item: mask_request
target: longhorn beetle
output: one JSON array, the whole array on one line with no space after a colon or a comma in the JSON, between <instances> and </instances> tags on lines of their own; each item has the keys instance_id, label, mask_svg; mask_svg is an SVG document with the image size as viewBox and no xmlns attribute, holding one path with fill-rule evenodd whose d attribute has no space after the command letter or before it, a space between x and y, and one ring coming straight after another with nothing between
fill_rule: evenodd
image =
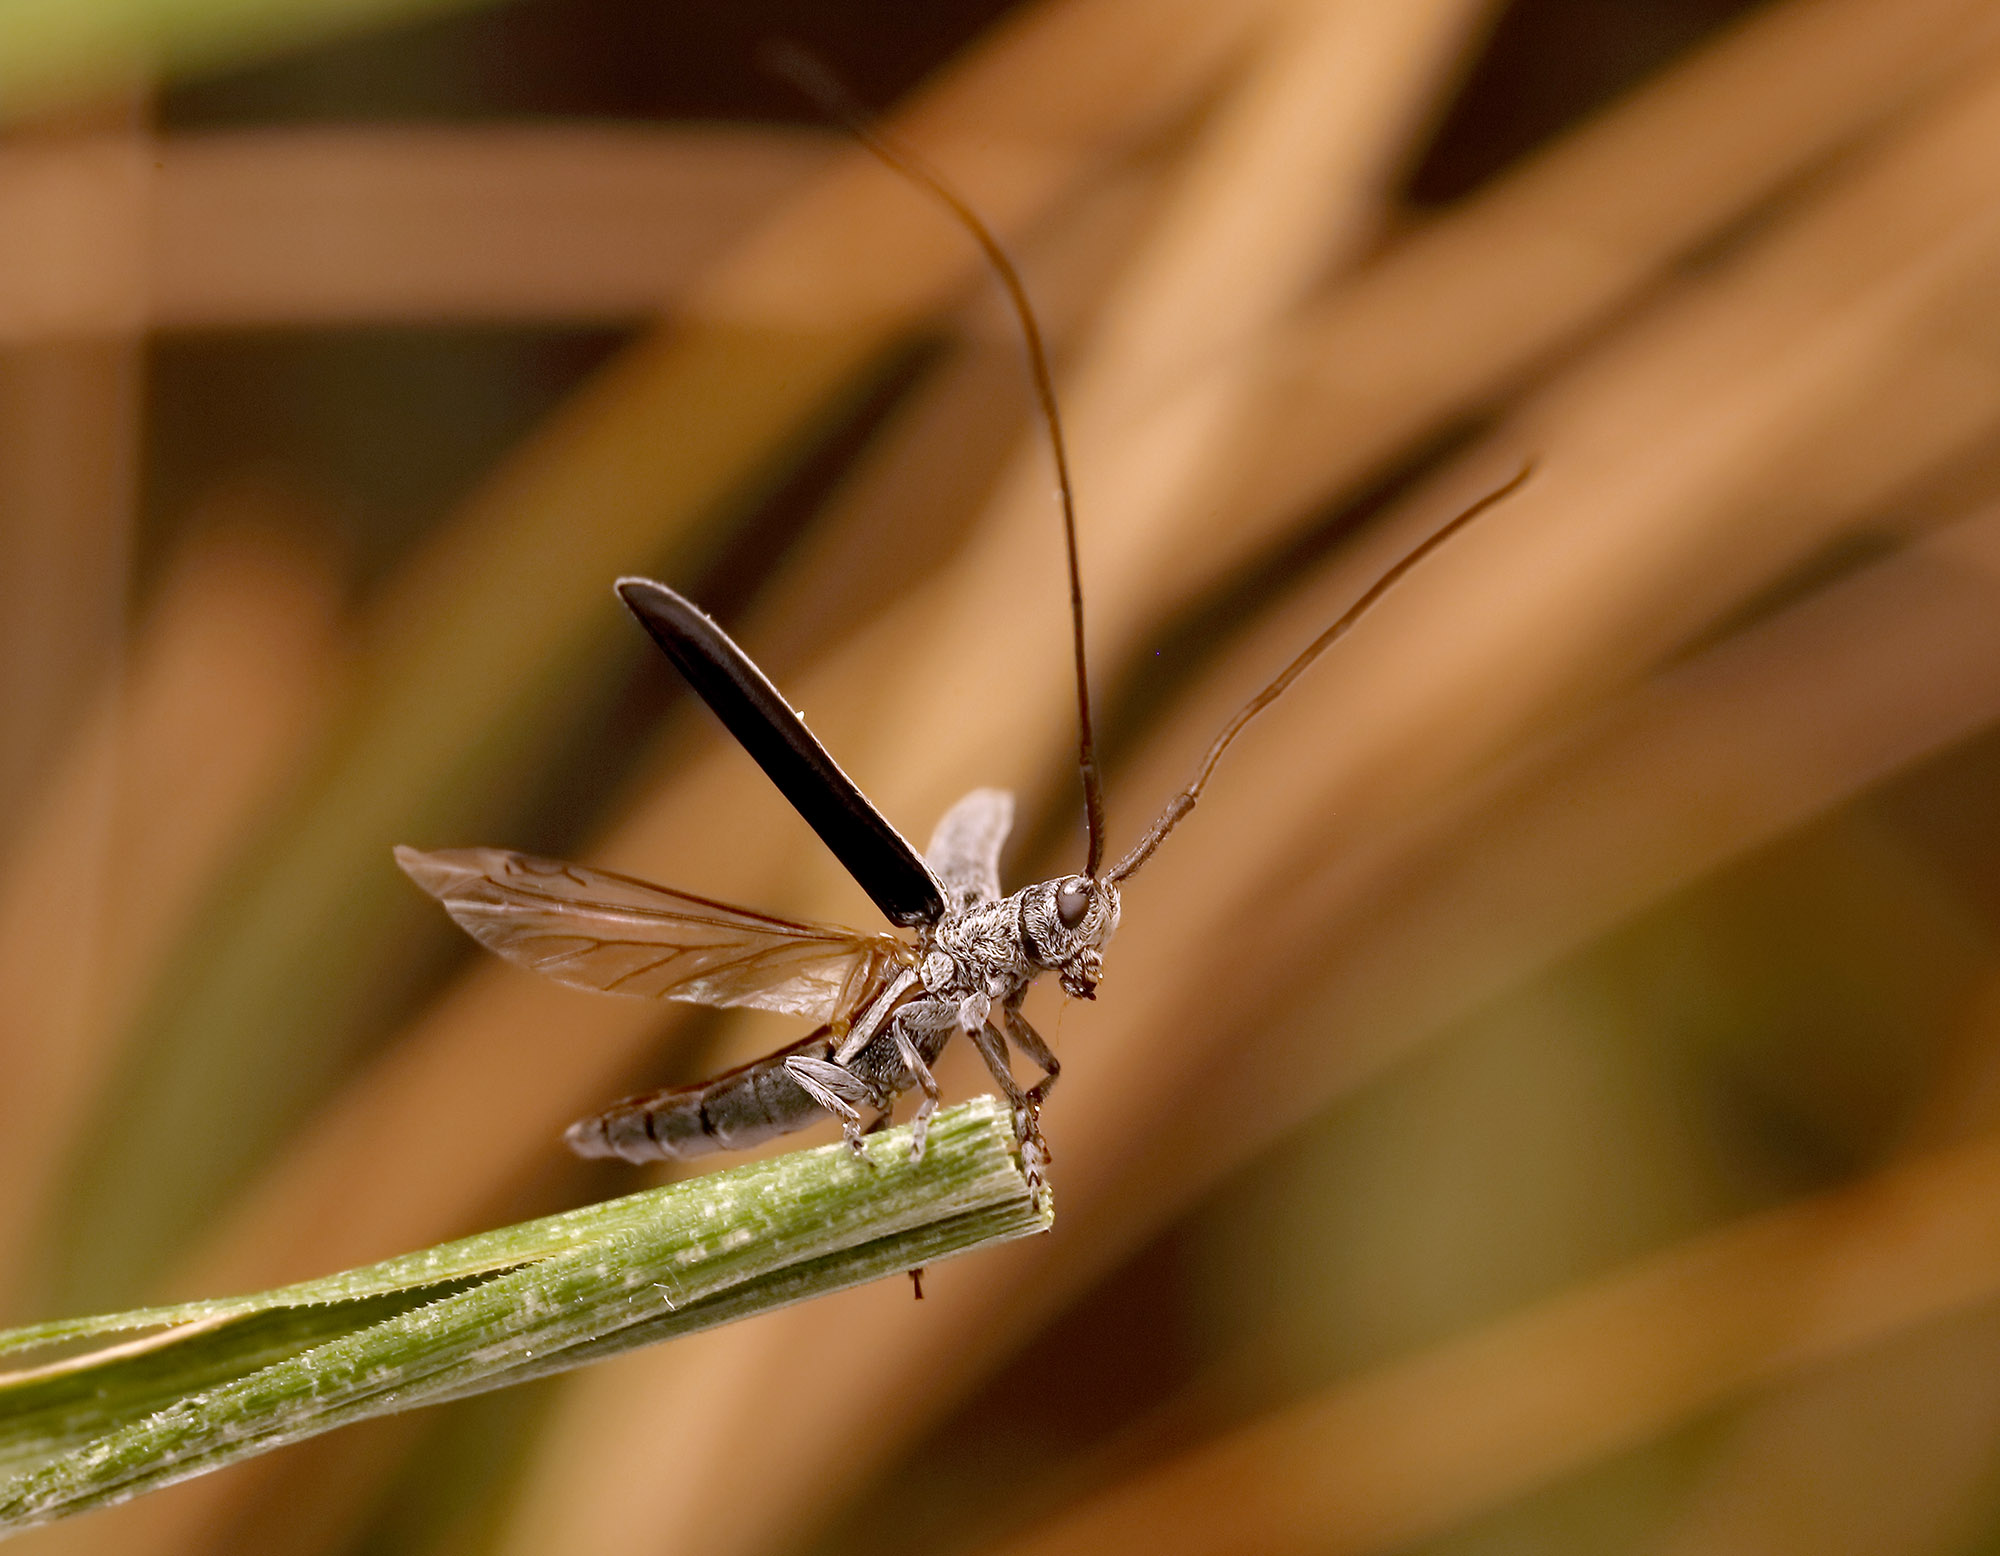
<instances>
[{"instance_id":1,"label":"longhorn beetle","mask_svg":"<svg viewBox=\"0 0 2000 1556\"><path fill-rule=\"evenodd\" d=\"M913 936L784 920L603 871L494 848L394 852L398 864L482 944L510 960L577 987L710 1005L760 1008L812 1020L816 1029L786 1048L705 1081L627 1098L566 1132L573 1151L637 1162L740 1149L836 1116L851 1147L888 1120L897 1097L915 1086L923 1095L913 1120L912 1158L920 1157L941 1094L930 1067L954 1033L968 1036L1011 1104L1025 1174L1039 1189L1049 1157L1038 1118L1061 1066L1019 1008L1033 981L1051 971L1071 997L1094 998L1104 949L1120 922L1120 889L1196 803L1220 758L1244 728L1422 558L1525 481L1526 469L1410 550L1222 727L1190 781L1125 857L1106 870L1101 782L1092 735L1074 499L1051 371L1036 319L1016 269L980 217L927 165L878 133L810 63L789 55L779 65L889 165L940 200L976 239L1014 306L1054 460L1067 557L1088 852L1083 870L1002 895L997 862L1014 814L1010 793L976 788L945 813L921 857L840 768L750 657L706 614L666 585L636 576L618 580L617 594L706 704L891 922ZM1009 1067L1010 1041L1044 1072L1024 1089Z\"/></svg>"}]
</instances>

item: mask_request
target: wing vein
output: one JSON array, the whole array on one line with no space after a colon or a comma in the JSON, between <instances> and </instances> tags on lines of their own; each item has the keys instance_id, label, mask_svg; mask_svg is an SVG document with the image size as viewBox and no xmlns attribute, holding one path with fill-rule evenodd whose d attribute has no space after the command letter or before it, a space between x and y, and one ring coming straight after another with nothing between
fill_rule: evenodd
<instances>
[{"instance_id":1,"label":"wing vein","mask_svg":"<svg viewBox=\"0 0 2000 1556\"><path fill-rule=\"evenodd\" d=\"M432 852L398 849L397 862L477 940L507 959L572 986L639 996L766 1009L828 1022L843 1017L879 966L913 957L913 949L897 936L780 919L627 877L503 850L482 848Z\"/></svg>"}]
</instances>

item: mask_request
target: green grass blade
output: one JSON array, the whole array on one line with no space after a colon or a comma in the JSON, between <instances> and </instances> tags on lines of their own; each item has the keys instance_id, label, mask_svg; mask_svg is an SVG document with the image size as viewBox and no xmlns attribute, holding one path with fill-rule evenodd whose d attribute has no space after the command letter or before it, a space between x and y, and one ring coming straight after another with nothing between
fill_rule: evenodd
<instances>
[{"instance_id":1,"label":"green grass blade","mask_svg":"<svg viewBox=\"0 0 2000 1556\"><path fill-rule=\"evenodd\" d=\"M192 70L224 67L374 27L492 2L488 0L0 0L0 120L16 118Z\"/></svg>"},{"instance_id":2,"label":"green grass blade","mask_svg":"<svg viewBox=\"0 0 2000 1556\"><path fill-rule=\"evenodd\" d=\"M864 1282L980 1245L1046 1230L1051 1216L1020 1175L1007 1109L985 1096L939 1115L923 1162L910 1163L907 1128L874 1137L859 1161L841 1144L767 1160L257 1296L37 1326L0 1335L0 1357L29 1358L59 1343L123 1341L0 1375L0 1462L26 1467L0 1485L0 1529L20 1528L108 1504L349 1422L501 1387Z\"/></svg>"}]
</instances>

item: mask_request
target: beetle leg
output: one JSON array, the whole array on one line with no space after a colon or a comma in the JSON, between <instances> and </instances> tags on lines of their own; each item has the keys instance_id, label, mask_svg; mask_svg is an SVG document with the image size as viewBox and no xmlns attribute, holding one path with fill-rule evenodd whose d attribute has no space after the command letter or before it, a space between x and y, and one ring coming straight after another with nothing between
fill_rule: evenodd
<instances>
[{"instance_id":1,"label":"beetle leg","mask_svg":"<svg viewBox=\"0 0 2000 1556\"><path fill-rule=\"evenodd\" d=\"M1044 1072L1043 1078L1027 1091L1030 1106L1037 1114L1061 1073L1060 1063L1041 1036L1027 1021L1015 1005L1003 1006L1002 1016L1011 1037L1029 1059L1041 1067Z\"/></svg>"},{"instance_id":2,"label":"beetle leg","mask_svg":"<svg viewBox=\"0 0 2000 1556\"><path fill-rule=\"evenodd\" d=\"M942 1091L908 1031L905 1022L899 1018L891 1021L890 1032L900 1062L922 1091L923 1097L912 1119L912 1137L911 1160L921 1160L925 1150L929 1122L939 1106Z\"/></svg>"},{"instance_id":3,"label":"beetle leg","mask_svg":"<svg viewBox=\"0 0 2000 1556\"><path fill-rule=\"evenodd\" d=\"M808 1056L793 1055L784 1062L787 1073L814 1101L840 1119L847 1144L858 1156L861 1152L863 1132L855 1102L875 1103L879 1100L872 1087L846 1068L831 1061Z\"/></svg>"},{"instance_id":4,"label":"beetle leg","mask_svg":"<svg viewBox=\"0 0 2000 1556\"><path fill-rule=\"evenodd\" d=\"M832 1056L834 1062L844 1066L850 1064L879 1031L906 992L917 982L915 969L905 967L898 969L867 1009L857 1015L850 1014L846 1029L837 1034L838 1040Z\"/></svg>"},{"instance_id":5,"label":"beetle leg","mask_svg":"<svg viewBox=\"0 0 2000 1556\"><path fill-rule=\"evenodd\" d=\"M1047 1166L1052 1156L1038 1128L1039 1100L1032 1089L1024 1090L1012 1073L1007 1050L1007 1039L989 1023L972 1035L974 1043L995 1080L1012 1105L1015 1130L1021 1149L1023 1170L1031 1188L1039 1191L1045 1182ZM1010 1012L1002 1006L1003 1021ZM1010 1030L1015 1022L1008 1020Z\"/></svg>"}]
</instances>

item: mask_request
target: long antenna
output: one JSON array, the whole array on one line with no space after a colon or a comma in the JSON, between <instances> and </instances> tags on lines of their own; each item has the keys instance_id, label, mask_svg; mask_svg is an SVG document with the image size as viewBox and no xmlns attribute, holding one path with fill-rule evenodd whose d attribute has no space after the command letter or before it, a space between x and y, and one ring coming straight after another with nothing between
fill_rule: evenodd
<instances>
[{"instance_id":1,"label":"long antenna","mask_svg":"<svg viewBox=\"0 0 2000 1556\"><path fill-rule=\"evenodd\" d=\"M1078 754L1088 822L1088 856L1084 874L1096 877L1103 859L1105 830L1101 775L1095 750L1085 647L1084 610L1074 495L1054 383L1039 325L1018 271L992 231L966 201L921 157L877 130L872 116L821 61L793 42L780 40L766 44L760 52L765 67L791 84L886 165L941 201L971 233L1006 291L1021 326L1034 387L1049 436L1056 472L1067 558L1078 710Z\"/></svg>"},{"instance_id":2,"label":"long antenna","mask_svg":"<svg viewBox=\"0 0 2000 1556\"><path fill-rule=\"evenodd\" d=\"M1172 800L1139 843L1111 871L1107 879L1115 884L1136 872L1184 816L1191 811L1222 756L1248 723L1281 695L1331 644L1344 635L1406 574L1457 532L1520 488L1533 472L1532 460L1502 486L1486 494L1403 556L1268 684L1235 714L1211 744L1192 782Z\"/></svg>"}]
</instances>

